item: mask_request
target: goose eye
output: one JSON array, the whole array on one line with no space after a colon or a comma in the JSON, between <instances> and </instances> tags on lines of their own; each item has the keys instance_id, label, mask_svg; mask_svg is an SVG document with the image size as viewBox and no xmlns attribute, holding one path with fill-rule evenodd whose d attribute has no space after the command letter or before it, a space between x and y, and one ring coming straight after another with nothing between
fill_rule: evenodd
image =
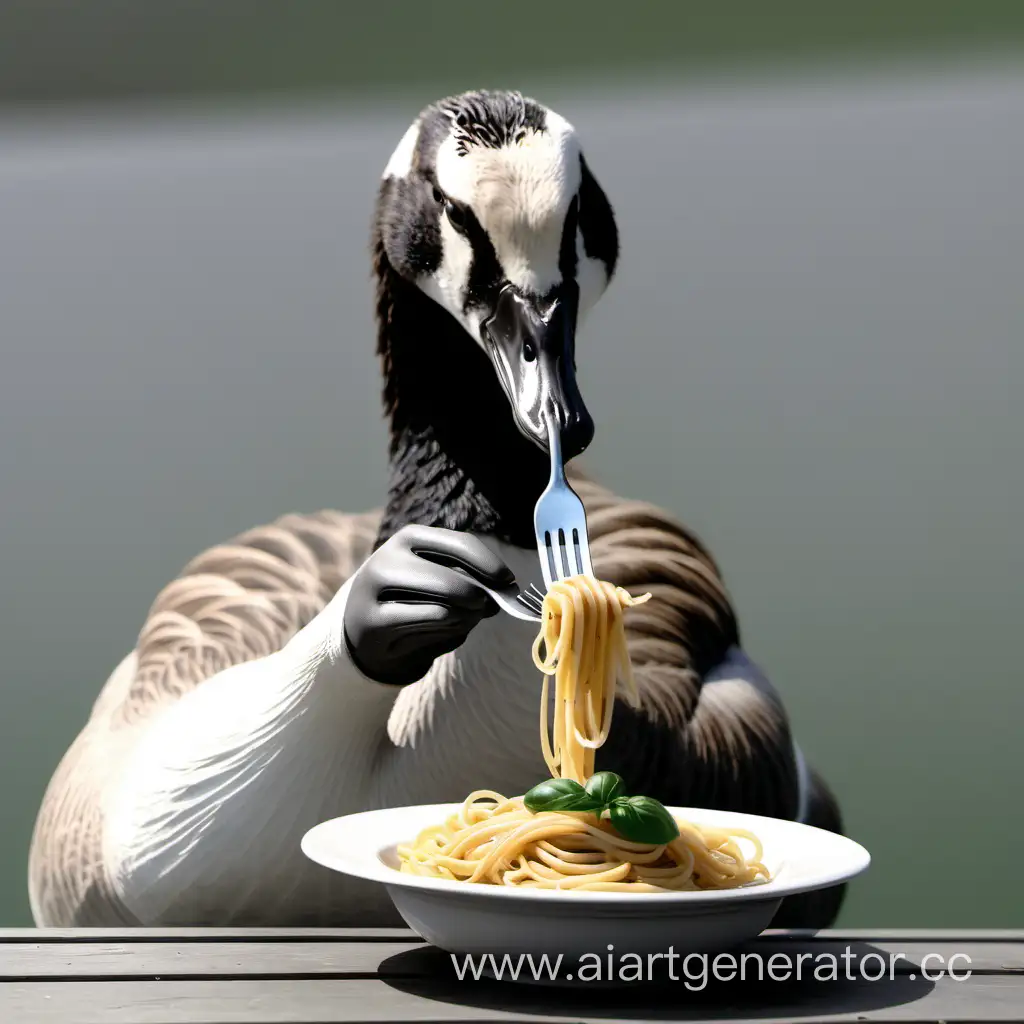
<instances>
[{"instance_id":1,"label":"goose eye","mask_svg":"<svg viewBox=\"0 0 1024 1024\"><path fill-rule=\"evenodd\" d=\"M448 200L445 205L445 211L449 221L455 229L461 232L465 230L466 224L466 213L464 208Z\"/></svg>"},{"instance_id":2,"label":"goose eye","mask_svg":"<svg viewBox=\"0 0 1024 1024\"><path fill-rule=\"evenodd\" d=\"M443 205L445 202L445 197L444 195L437 186L434 186L432 191L434 201L439 205Z\"/></svg>"}]
</instances>

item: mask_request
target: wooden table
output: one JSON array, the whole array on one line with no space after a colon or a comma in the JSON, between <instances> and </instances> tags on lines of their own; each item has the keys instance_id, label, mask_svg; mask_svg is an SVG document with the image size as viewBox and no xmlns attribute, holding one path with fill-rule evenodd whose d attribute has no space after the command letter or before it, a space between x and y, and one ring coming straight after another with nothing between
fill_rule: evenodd
<instances>
[{"instance_id":1,"label":"wooden table","mask_svg":"<svg viewBox=\"0 0 1024 1024\"><path fill-rule=\"evenodd\" d=\"M746 980L711 980L698 992L700 963L689 962L690 989L681 962L673 968L679 981L561 986L456 979L451 958L401 929L367 930L278 930L0 931L0 1023L5 1024L136 1024L250 1022L460 1021L608 1021L612 1020L819 1021L1024 1021L1024 931L954 932L898 931L875 932L767 933L742 951L760 956L765 971L774 953L777 976L804 954L802 980L757 980L754 956L745 960ZM839 966L839 980L813 980L814 964L827 974L831 957ZM972 976L958 982L942 969L946 964L957 975L968 968ZM884 968L884 980L865 981L860 968L871 978Z\"/></svg>"}]
</instances>

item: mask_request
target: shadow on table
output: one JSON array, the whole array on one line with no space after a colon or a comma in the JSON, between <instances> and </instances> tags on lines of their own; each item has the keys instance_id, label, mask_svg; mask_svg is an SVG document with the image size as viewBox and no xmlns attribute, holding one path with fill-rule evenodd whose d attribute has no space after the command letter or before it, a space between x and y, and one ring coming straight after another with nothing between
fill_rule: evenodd
<instances>
[{"instance_id":1,"label":"shadow on table","mask_svg":"<svg viewBox=\"0 0 1024 1024\"><path fill-rule=\"evenodd\" d=\"M924 978L915 964L904 960L890 977L888 953L865 942L850 942L841 948L853 952L852 961L839 957L834 981L822 956L835 956L835 946L826 951L816 944L787 943L784 947L753 945L732 952L738 962L744 953L757 953L765 968L758 979L757 960L747 959L744 977L721 982L708 969L706 986L700 989L701 979L689 980L684 972L682 956L675 967L676 981L666 976L659 980L561 984L501 981L457 977L450 955L430 945L404 952L384 961L379 968L379 979L398 990L441 1002L497 1010L573 1017L616 1018L642 1015L646 1019L683 1020L747 1017L752 1019L783 1016L816 1018L822 1015L877 1010L918 1001L932 990L935 983ZM800 979L772 980L766 971L770 956L783 951L793 965L800 953L808 954L802 962ZM703 973L699 960L691 960L688 969L691 979ZM866 956L866 977L861 976L860 965ZM815 966L822 966L822 973L815 980ZM881 980L869 980L884 970Z\"/></svg>"}]
</instances>

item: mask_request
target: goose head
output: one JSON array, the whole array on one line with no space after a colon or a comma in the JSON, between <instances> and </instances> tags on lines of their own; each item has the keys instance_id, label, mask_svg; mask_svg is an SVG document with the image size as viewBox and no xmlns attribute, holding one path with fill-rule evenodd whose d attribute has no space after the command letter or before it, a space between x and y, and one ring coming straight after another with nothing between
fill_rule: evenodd
<instances>
[{"instance_id":1,"label":"goose head","mask_svg":"<svg viewBox=\"0 0 1024 1024\"><path fill-rule=\"evenodd\" d=\"M558 423L565 458L580 454L591 442L595 427L576 380L576 336L579 323L605 290L614 271L618 253L617 229L609 201L588 168L574 127L557 113L517 93L475 91L444 99L424 109L403 136L384 169L373 226L378 275L397 277L441 310L463 340L454 343L443 325L422 310L413 330L418 336L403 343L418 350L414 360L420 379L436 380L438 367L431 360L443 361L442 373L471 387L487 390L470 369L482 355L511 408L511 419L520 434L543 452L548 448L546 416ZM388 332L398 314L395 286L377 290L386 376L398 359ZM404 399L395 383L385 403L395 407Z\"/></svg>"}]
</instances>

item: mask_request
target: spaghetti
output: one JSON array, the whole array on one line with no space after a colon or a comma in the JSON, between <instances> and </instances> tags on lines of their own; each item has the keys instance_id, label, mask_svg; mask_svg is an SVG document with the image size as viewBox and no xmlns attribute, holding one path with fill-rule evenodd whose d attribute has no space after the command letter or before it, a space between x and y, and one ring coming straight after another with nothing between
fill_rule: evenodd
<instances>
[{"instance_id":1,"label":"spaghetti","mask_svg":"<svg viewBox=\"0 0 1024 1024\"><path fill-rule=\"evenodd\" d=\"M402 872L483 884L595 891L660 892L734 887L768 879L759 839L747 830L706 828L676 819L679 835L664 844L637 843L619 834L606 816L590 811L530 811L521 797L508 798L492 790L474 791L446 822L423 830L413 844L398 846ZM625 682L631 703L638 702L623 626L623 609L648 600L650 595L634 598L623 589L586 575L555 582L544 599L541 630L533 647L533 659L543 674L540 725L542 753L553 777L584 783L594 772L595 753L609 735L619 679ZM550 680L554 678L553 713L549 724Z\"/></svg>"}]
</instances>

